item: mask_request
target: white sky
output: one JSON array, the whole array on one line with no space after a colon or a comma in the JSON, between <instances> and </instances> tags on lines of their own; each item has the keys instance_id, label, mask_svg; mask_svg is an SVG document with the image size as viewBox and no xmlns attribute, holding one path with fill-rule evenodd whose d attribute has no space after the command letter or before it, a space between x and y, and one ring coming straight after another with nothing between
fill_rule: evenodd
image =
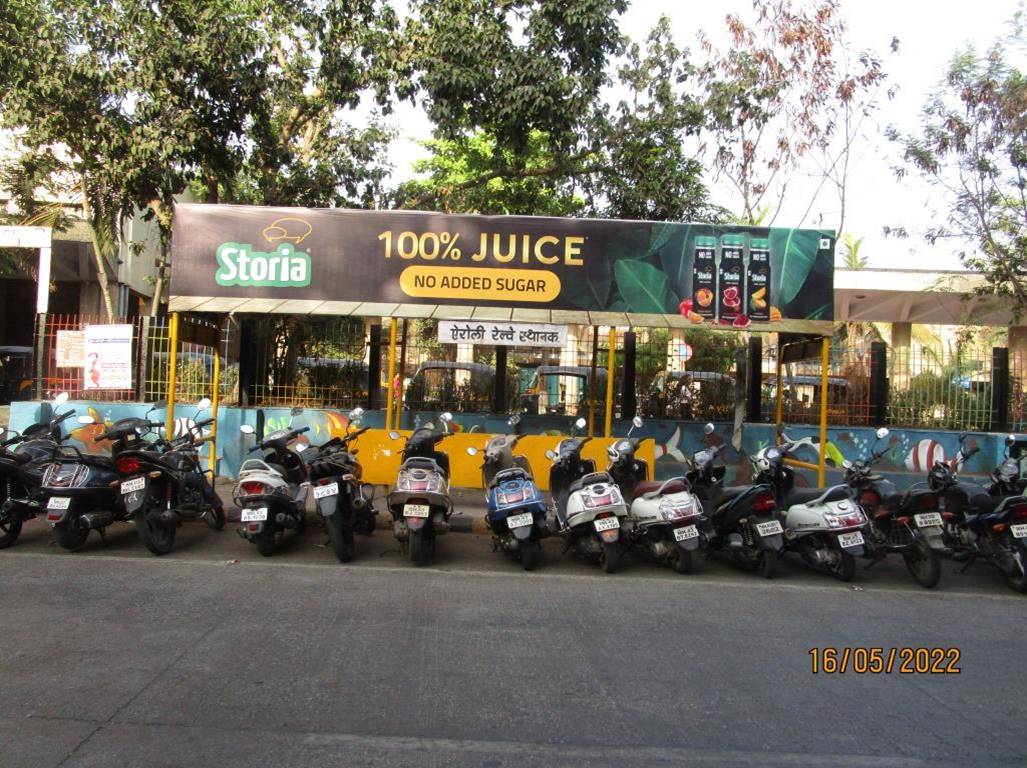
<instances>
[{"instance_id":1,"label":"white sky","mask_svg":"<svg viewBox=\"0 0 1027 768\"><path fill-rule=\"evenodd\" d=\"M893 36L900 38L900 54L885 59L890 83L899 89L894 101L883 100L849 181L846 231L865 239L861 253L869 257L872 266L942 269L959 269L958 257L949 248L930 247L918 236L942 202L910 177L899 183L890 169L898 160L894 147L882 137L879 130L890 123L907 132L916 128L918 114L927 94L939 82L953 53L969 42L983 51L1008 30L1007 23L1019 7L1016 0L980 0L959 4L921 0L840 0L853 48L874 50L884 55ZM751 1L728 0L700 3L669 0L636 0L621 19L621 30L636 40L642 40L660 14L669 16L678 44L696 50L696 32L702 28L716 42L722 33L724 16L732 11L745 18L751 13ZM411 162L425 154L416 142L430 136L430 124L420 110L404 105L394 118L401 131L391 150L395 180L409 178ZM775 225L788 226L797 224L811 197L810 183L797 178L790 183L795 192L778 216ZM820 198L805 226L818 226L822 215L824 227L835 227L838 213L833 193ZM882 236L885 225L906 227L911 235L907 241ZM736 208L735 199L714 188L715 201Z\"/></svg>"}]
</instances>

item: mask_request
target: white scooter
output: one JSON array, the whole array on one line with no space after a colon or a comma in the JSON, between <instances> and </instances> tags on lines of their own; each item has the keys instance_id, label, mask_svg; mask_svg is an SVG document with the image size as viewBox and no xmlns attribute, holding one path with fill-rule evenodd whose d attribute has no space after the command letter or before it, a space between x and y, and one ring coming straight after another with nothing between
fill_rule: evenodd
<instances>
[{"instance_id":1,"label":"white scooter","mask_svg":"<svg viewBox=\"0 0 1027 768\"><path fill-rule=\"evenodd\" d=\"M620 557L628 542L632 526L622 494L615 481L607 472L596 472L594 462L580 459L581 448L592 438L577 438L572 436L559 442L556 452L550 450L545 454L552 462L550 470L550 489L557 506L557 518L561 533L566 539L565 552L573 547L577 554L600 563L605 573L613 573L619 565ZM574 425L581 430L587 422L580 418Z\"/></svg>"},{"instance_id":2,"label":"white scooter","mask_svg":"<svg viewBox=\"0 0 1027 768\"><path fill-rule=\"evenodd\" d=\"M784 533L786 549L794 551L808 564L814 568L828 573L843 581L851 581L855 572L855 558L864 555L864 533L869 521L860 507L852 498L849 488L845 484L824 488L794 488L794 471L784 464L785 458L802 446L813 445L809 438L797 441L790 440L787 435L782 435L785 442L778 446L761 449L753 459L758 483L768 483L774 488L779 510L784 512Z\"/></svg>"}]
</instances>

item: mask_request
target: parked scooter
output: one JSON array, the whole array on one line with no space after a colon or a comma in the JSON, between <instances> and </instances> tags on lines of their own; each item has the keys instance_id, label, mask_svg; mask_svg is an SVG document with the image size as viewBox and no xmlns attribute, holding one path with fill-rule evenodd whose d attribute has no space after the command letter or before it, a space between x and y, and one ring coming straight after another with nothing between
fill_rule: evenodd
<instances>
[{"instance_id":1,"label":"parked scooter","mask_svg":"<svg viewBox=\"0 0 1027 768\"><path fill-rule=\"evenodd\" d=\"M173 548L177 530L184 520L203 519L212 530L222 530L226 520L223 505L200 463L199 446L212 438L202 436L203 428L214 423L213 417L197 421L196 417L210 406L210 399L204 398L197 403L194 418L186 421L185 433L172 439L162 438L150 442L144 439L155 428L164 427L163 422L142 419L137 423L123 419L119 428L108 430L103 436L114 440L115 467L121 479L119 487L125 517L134 520L140 539L146 548L155 555L167 554ZM167 404L161 402L151 407L150 412ZM91 417L85 417L79 422L92 423Z\"/></svg>"},{"instance_id":2,"label":"parked scooter","mask_svg":"<svg viewBox=\"0 0 1027 768\"><path fill-rule=\"evenodd\" d=\"M306 464L300 454L308 447L304 441L289 445L295 438L309 430L308 426L292 429L290 420L290 428L278 430L264 436L249 452L266 451L263 459L248 459L242 463L232 497L240 510L241 526L238 530L239 535L256 545L261 555L270 556L277 551L289 530L302 532L306 523L305 508L308 488ZM254 434L254 427L244 424L239 427L244 435ZM292 418L303 413L303 408L292 408Z\"/></svg>"},{"instance_id":3,"label":"parked scooter","mask_svg":"<svg viewBox=\"0 0 1027 768\"><path fill-rule=\"evenodd\" d=\"M355 555L354 532L370 535L375 528L375 511L373 505L373 486L362 482L362 467L356 456L359 450L350 446L369 429L365 427L341 437L334 438L317 448L317 454L309 461L309 474L318 514L323 520L328 532L329 543L340 562L350 562ZM351 423L359 419L364 410L357 408L349 413Z\"/></svg>"},{"instance_id":4,"label":"parked scooter","mask_svg":"<svg viewBox=\"0 0 1027 768\"><path fill-rule=\"evenodd\" d=\"M52 402L52 415L50 421L32 424L20 434L12 431L0 433L5 439L0 445L0 549L9 547L15 543L20 534L24 521L33 519L42 512L45 498L42 488L42 479L45 468L56 456L60 445L68 436L62 436L61 424L76 413L73 409L60 414L56 410L68 401L68 393L60 393Z\"/></svg>"},{"instance_id":5,"label":"parked scooter","mask_svg":"<svg viewBox=\"0 0 1027 768\"><path fill-rule=\"evenodd\" d=\"M726 472L725 467L716 465L715 460L725 447L722 443L697 452L688 461L687 481L709 515L713 530L709 543L710 550L724 553L732 562L752 570L767 579L773 578L784 551L783 528L772 486L764 483L730 487L722 486ZM707 439L714 431L714 425L708 424L703 428Z\"/></svg>"},{"instance_id":6,"label":"parked scooter","mask_svg":"<svg viewBox=\"0 0 1027 768\"><path fill-rule=\"evenodd\" d=\"M943 521L938 511L938 495L923 484L915 485L903 493L898 492L894 484L880 476L872 473L872 465L884 455L886 450L877 448L878 443L889 435L889 429L882 427L876 431L876 440L867 459L856 461L844 460L845 482L852 490L856 500L867 516L869 522L866 532L866 552L876 562L890 552L898 552L902 557L911 575L919 585L930 588L938 583L941 573L940 554L945 548L942 532Z\"/></svg>"},{"instance_id":7,"label":"parked scooter","mask_svg":"<svg viewBox=\"0 0 1027 768\"><path fill-rule=\"evenodd\" d=\"M937 461L928 473L928 485L942 496L945 541L954 559L966 562L963 572L981 556L1000 569L1011 589L1027 594L1027 497L1017 493L1005 496L999 495L1002 485L995 471L992 475L993 482L988 488L958 479L958 468L980 449L976 447L967 449L964 445L968 435L964 432L960 437L960 451L952 462Z\"/></svg>"},{"instance_id":8,"label":"parked scooter","mask_svg":"<svg viewBox=\"0 0 1027 768\"><path fill-rule=\"evenodd\" d=\"M707 550L714 534L712 523L706 515L686 476L680 476L661 481L649 481L647 464L634 456L640 440L629 436L614 444L610 450L611 461L608 471L617 481L626 499L630 499L630 518L633 524L631 541L659 562L672 565L677 572L683 574L692 571L695 552ZM633 427L640 427L643 421L635 416Z\"/></svg>"},{"instance_id":9,"label":"parked scooter","mask_svg":"<svg viewBox=\"0 0 1027 768\"><path fill-rule=\"evenodd\" d=\"M633 526L628 516L628 510L618 485L608 472L596 472L594 461L581 458L581 449L591 438L577 438L572 436L560 441L555 452L549 449L546 454L552 463L550 469L550 489L555 501L559 533L565 537L564 553L572 548L579 556L598 562L606 573L614 573L619 566L622 554L629 542ZM587 424L583 418L574 423L577 429L582 429Z\"/></svg>"},{"instance_id":10,"label":"parked scooter","mask_svg":"<svg viewBox=\"0 0 1027 768\"><path fill-rule=\"evenodd\" d=\"M523 456L513 456L513 451L521 435L497 435L489 440L485 447L482 474L487 504L486 525L492 533L493 552L501 550L518 556L525 570L533 570L539 563L541 552L541 540L551 534L547 519L547 507L530 471L530 467ZM521 418L515 414L508 421L509 426L516 426ZM469 455L476 456L480 451L474 446L466 448Z\"/></svg>"},{"instance_id":11,"label":"parked scooter","mask_svg":"<svg viewBox=\"0 0 1027 768\"><path fill-rule=\"evenodd\" d=\"M402 461L394 488L388 495L387 503L394 520L394 534L401 543L406 543L410 558L418 566L424 565L435 553L437 537L448 532L453 506L449 492L450 469L448 455L436 449L437 444L451 434L448 427L453 417L448 412L440 415L442 430L430 423L417 429L407 438L402 453ZM400 439L399 433L392 431L389 436L394 440Z\"/></svg>"},{"instance_id":12,"label":"parked scooter","mask_svg":"<svg viewBox=\"0 0 1027 768\"><path fill-rule=\"evenodd\" d=\"M809 439L794 441L783 435L784 442L776 447L768 447L759 451L754 459L758 482L768 483L773 487L778 506L784 513L785 540L787 549L794 551L811 567L830 574L843 581L851 581L855 572L855 558L864 555L865 539L863 533L867 526L867 519L861 508L850 497L849 488L845 485L838 485L828 488L796 488L794 484L794 471L784 463L786 457L804 445L811 444Z\"/></svg>"}]
</instances>

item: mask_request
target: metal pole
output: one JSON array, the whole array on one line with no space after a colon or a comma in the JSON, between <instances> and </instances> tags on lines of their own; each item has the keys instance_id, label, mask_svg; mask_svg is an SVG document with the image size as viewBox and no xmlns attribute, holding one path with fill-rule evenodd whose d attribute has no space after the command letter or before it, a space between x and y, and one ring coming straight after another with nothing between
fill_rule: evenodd
<instances>
[{"instance_id":1,"label":"metal pole","mask_svg":"<svg viewBox=\"0 0 1027 768\"><path fill-rule=\"evenodd\" d=\"M46 354L47 312L37 314L35 346L34 395L35 399L41 400L45 397L44 386L44 377L48 368Z\"/></svg>"},{"instance_id":2,"label":"metal pole","mask_svg":"<svg viewBox=\"0 0 1027 768\"><path fill-rule=\"evenodd\" d=\"M408 340L408 319L403 319L402 331L398 342L400 346L398 373L401 385L405 375ZM402 427L402 421L403 403L405 396L405 392L402 385L395 394L395 402L394 407L396 415L395 417L397 430Z\"/></svg>"},{"instance_id":3,"label":"metal pole","mask_svg":"<svg viewBox=\"0 0 1027 768\"><path fill-rule=\"evenodd\" d=\"M594 406L597 393L597 379L596 375L598 346L598 326L592 326L592 347L590 376L588 384L588 436L594 436Z\"/></svg>"},{"instance_id":4,"label":"metal pole","mask_svg":"<svg viewBox=\"0 0 1027 768\"><path fill-rule=\"evenodd\" d=\"M783 413L783 395L782 391L783 385L782 366L783 350L784 348L779 341L777 350L776 365L776 395L775 416L776 434L779 439L782 431Z\"/></svg>"},{"instance_id":5,"label":"metal pole","mask_svg":"<svg viewBox=\"0 0 1027 768\"><path fill-rule=\"evenodd\" d=\"M393 381L395 376L396 360L397 324L396 318L391 318L390 323L389 364L389 370L387 383L386 402L386 420L385 422L387 430L393 429L392 423L394 394Z\"/></svg>"},{"instance_id":6,"label":"metal pole","mask_svg":"<svg viewBox=\"0 0 1027 768\"><path fill-rule=\"evenodd\" d=\"M220 395L220 377L221 373L220 358L222 339L222 329L219 323L216 341L213 368L213 387L211 408L213 421L212 425L210 449L210 468L213 481L217 476L217 440L218 424L217 420Z\"/></svg>"},{"instance_id":7,"label":"metal pole","mask_svg":"<svg viewBox=\"0 0 1027 768\"><path fill-rule=\"evenodd\" d=\"M826 456L827 434L828 401L829 397L828 387L829 381L830 353L830 338L825 336L822 340L821 361L822 368L821 375L821 391L820 424L819 436L820 448L818 466L818 487L824 487L826 483Z\"/></svg>"},{"instance_id":8,"label":"metal pole","mask_svg":"<svg viewBox=\"0 0 1027 768\"><path fill-rule=\"evenodd\" d=\"M611 326L609 332L609 344L607 366L607 381L606 386L604 432L605 437L609 438L611 434L613 410L614 375L616 336L616 328Z\"/></svg>"},{"instance_id":9,"label":"metal pole","mask_svg":"<svg viewBox=\"0 0 1027 768\"><path fill-rule=\"evenodd\" d=\"M168 382L166 431L169 437L174 435L174 418L178 340L179 326L179 313L174 311L171 315L169 333Z\"/></svg>"}]
</instances>

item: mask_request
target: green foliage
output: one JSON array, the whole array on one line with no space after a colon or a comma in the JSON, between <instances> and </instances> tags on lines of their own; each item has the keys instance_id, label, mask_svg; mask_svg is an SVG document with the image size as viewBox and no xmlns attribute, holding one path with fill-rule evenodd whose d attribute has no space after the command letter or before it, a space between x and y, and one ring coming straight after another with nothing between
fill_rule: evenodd
<instances>
[{"instance_id":1,"label":"green foliage","mask_svg":"<svg viewBox=\"0 0 1027 768\"><path fill-rule=\"evenodd\" d=\"M1027 128L1027 77L1005 59L1002 42L982 57L968 48L952 58L942 85L923 107L920 128L916 134L904 135L892 128L888 135L903 146L906 165L896 170L900 179L911 167L947 200L946 220L926 233L930 244L950 237L968 245L960 254L966 268L984 274L985 280L976 292L981 295L995 295L1010 301L1016 321L1027 311ZM1022 43L1022 30L1015 32Z\"/></svg>"}]
</instances>

